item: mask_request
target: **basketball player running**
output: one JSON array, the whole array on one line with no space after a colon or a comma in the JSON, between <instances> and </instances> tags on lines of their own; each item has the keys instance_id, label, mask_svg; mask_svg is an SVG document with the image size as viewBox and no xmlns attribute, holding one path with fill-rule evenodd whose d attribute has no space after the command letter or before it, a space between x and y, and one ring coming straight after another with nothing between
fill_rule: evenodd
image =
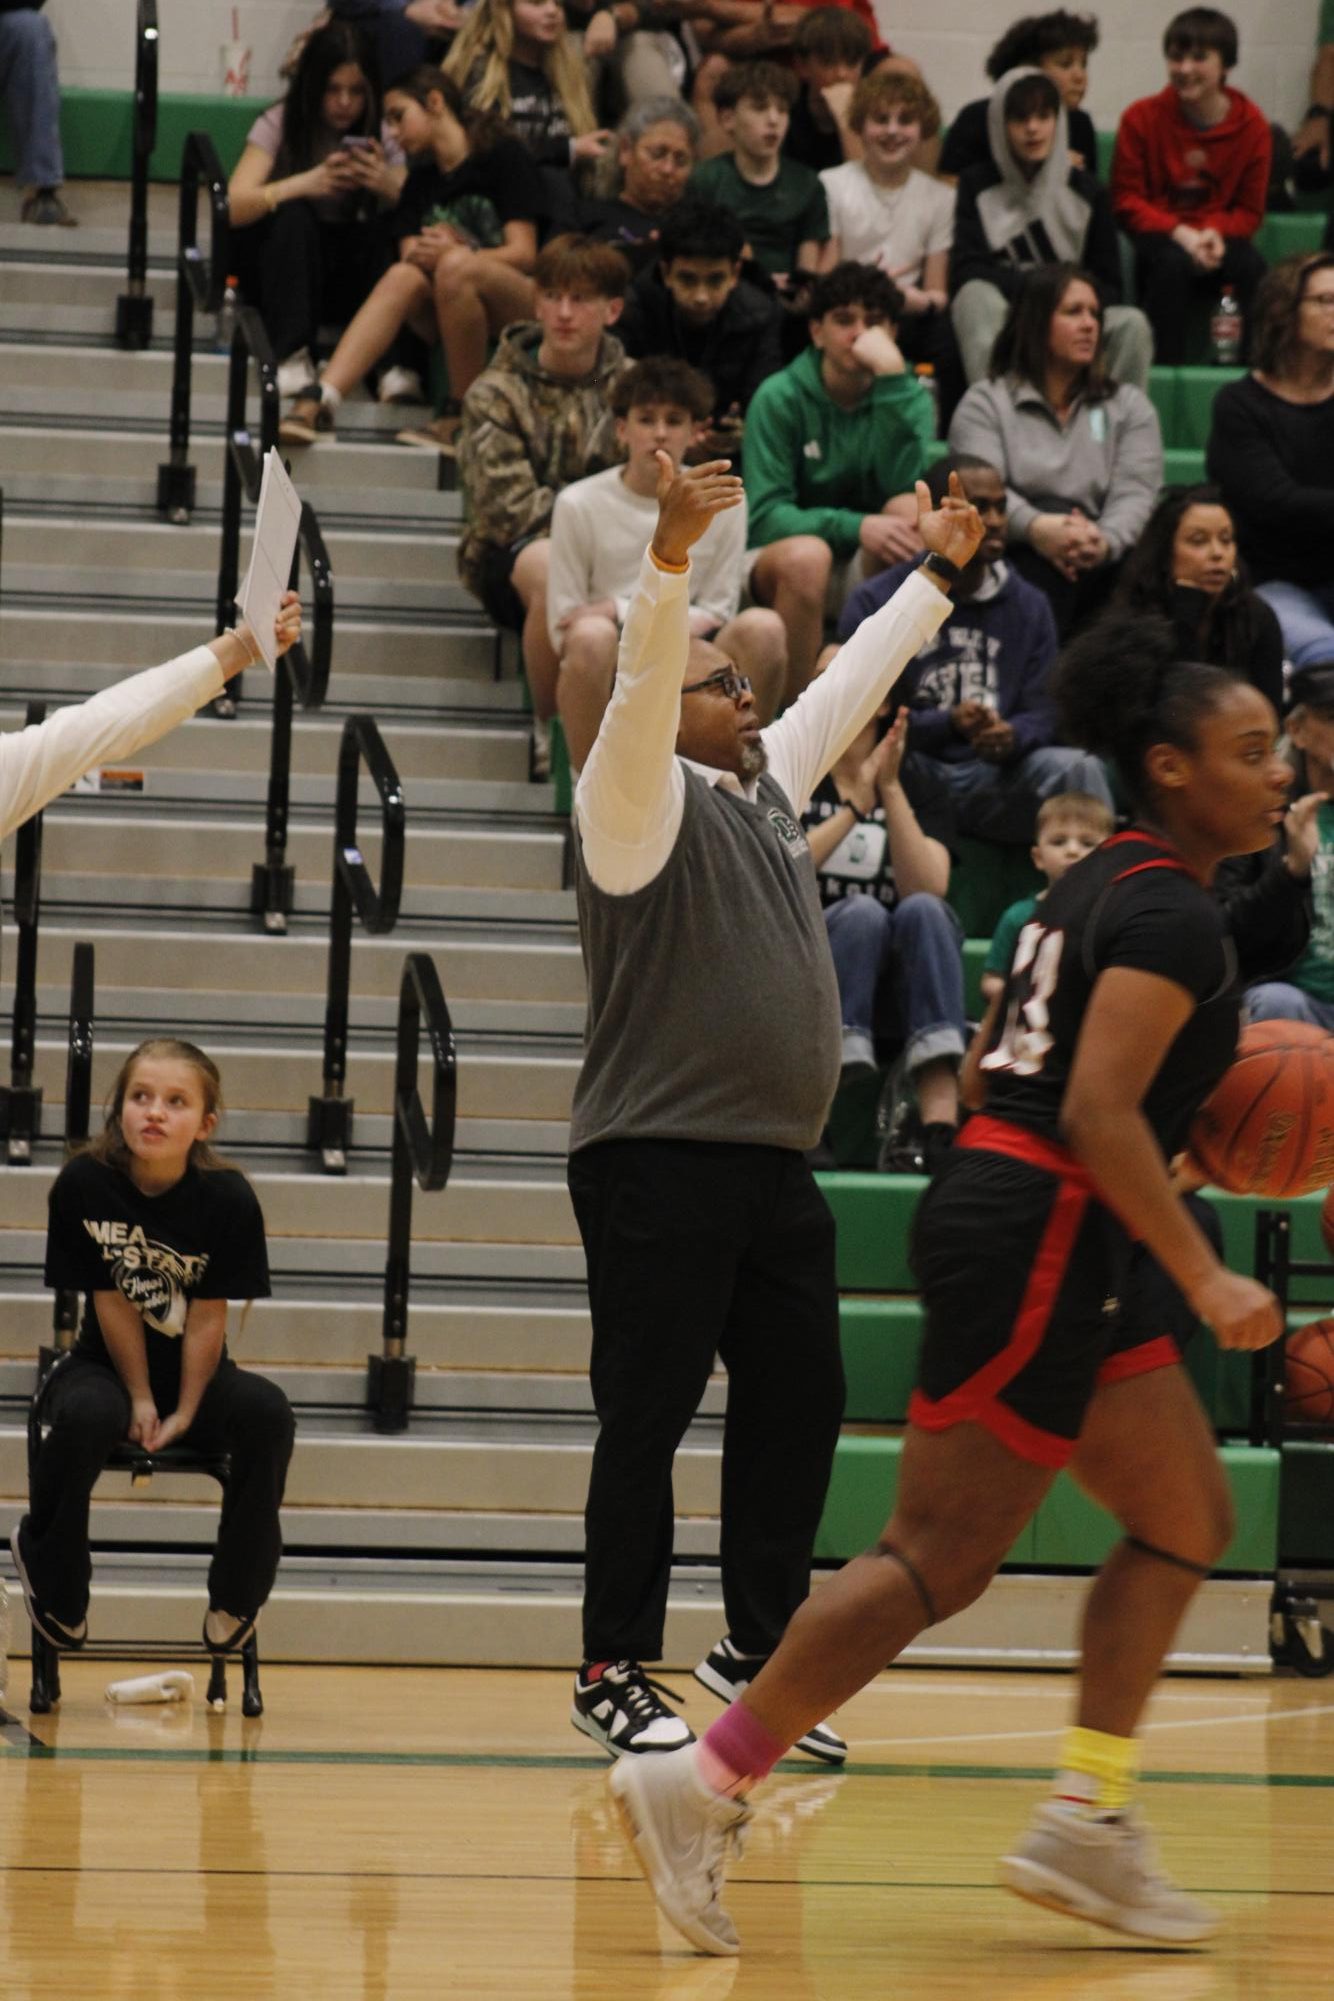
<instances>
[{"instance_id":1,"label":"basketball player running","mask_svg":"<svg viewBox=\"0 0 1334 2001\"><path fill-rule=\"evenodd\" d=\"M1231 1537L1229 1499L1210 1429L1172 1342L1116 1306L1131 1239L1139 1239L1225 1348L1260 1349L1280 1334L1279 1307L1265 1288L1224 1268L1168 1178L1195 1111L1233 1058L1240 1015L1234 947L1208 883L1223 858L1266 848L1283 813L1288 774L1274 752L1275 718L1265 698L1221 668L1177 662L1165 623L1120 621L1094 629L1069 648L1056 682L1067 738L1113 758L1135 807L1135 824L1086 858L1052 889L1021 938L985 1065L989 1097L928 1190L914 1224L914 1258L926 1312L918 1385L910 1406L895 1511L879 1543L806 1600L768 1664L697 1745L656 1759L621 1761L609 1780L639 1859L665 1914L701 1951L735 1953L738 1936L719 1899L729 1845L747 1816L744 1796L806 1728L850 1698L926 1628L978 1598L1064 1465L1126 1531L1091 1588L1084 1615L1077 1727L1068 1733L1053 1796L1001 1864L1001 1880L1020 1894L1146 1940L1187 1944L1210 1936L1219 1919L1155 1872L1143 1827L1127 1808L1136 1764L1135 1729L1186 1607Z\"/></svg>"}]
</instances>

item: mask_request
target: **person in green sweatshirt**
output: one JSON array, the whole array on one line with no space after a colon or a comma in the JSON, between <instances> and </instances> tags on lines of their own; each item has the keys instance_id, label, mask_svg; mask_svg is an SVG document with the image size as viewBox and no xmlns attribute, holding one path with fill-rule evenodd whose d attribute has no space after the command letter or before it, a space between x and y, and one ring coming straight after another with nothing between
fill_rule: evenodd
<instances>
[{"instance_id":1,"label":"person in green sweatshirt","mask_svg":"<svg viewBox=\"0 0 1334 2001\"><path fill-rule=\"evenodd\" d=\"M750 526L750 591L756 603L777 609L787 628L789 648L788 700L794 699L813 676L827 614L836 616L850 590L876 571L920 553L913 485L925 472L935 428L935 407L930 392L908 367L894 337L903 297L893 281L874 267L844 261L816 282L810 300L811 346L787 367L762 381L749 407L743 468Z\"/></svg>"}]
</instances>

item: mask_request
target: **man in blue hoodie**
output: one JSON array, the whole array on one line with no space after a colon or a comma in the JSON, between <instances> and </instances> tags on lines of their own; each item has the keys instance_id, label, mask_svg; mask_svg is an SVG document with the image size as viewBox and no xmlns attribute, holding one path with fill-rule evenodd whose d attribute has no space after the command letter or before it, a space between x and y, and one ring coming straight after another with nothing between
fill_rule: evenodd
<instances>
[{"instance_id":1,"label":"man in blue hoodie","mask_svg":"<svg viewBox=\"0 0 1334 2001\"><path fill-rule=\"evenodd\" d=\"M1113 804L1102 761L1087 752L1057 745L1047 682L1057 651L1057 635L1048 599L1004 562L1007 502L1002 474L984 459L961 455L937 462L926 477L934 498L947 489L950 470L958 471L966 495L983 518L984 536L974 558L954 588L955 611L947 626L921 649L905 671L897 690L909 708L909 749L938 762L955 795L959 832L1007 844L1030 845L1037 807L1050 793L1076 790ZM842 642L889 597L915 564L905 561L874 576L850 597L838 625Z\"/></svg>"}]
</instances>

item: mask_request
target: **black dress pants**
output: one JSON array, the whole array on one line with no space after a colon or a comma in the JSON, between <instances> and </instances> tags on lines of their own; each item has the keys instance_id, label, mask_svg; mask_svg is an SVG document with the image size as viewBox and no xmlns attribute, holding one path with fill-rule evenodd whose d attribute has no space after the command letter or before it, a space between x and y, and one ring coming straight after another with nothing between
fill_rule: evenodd
<instances>
[{"instance_id":1,"label":"black dress pants","mask_svg":"<svg viewBox=\"0 0 1334 2001\"><path fill-rule=\"evenodd\" d=\"M230 1453L231 1473L224 1497L219 1533L208 1579L210 1604L245 1619L260 1610L272 1590L281 1552L279 1513L296 1425L284 1392L265 1378L240 1368L225 1355L204 1393L195 1420L180 1442L199 1451ZM90 1494L113 1449L127 1438L131 1414L130 1398L114 1368L77 1352L61 1366L48 1394L46 1413L51 1426L39 1449L31 1485L28 1536L29 1568L37 1595L62 1624L76 1625L86 1616L91 1575L88 1535ZM175 1386L155 1381L152 1386L160 1414L175 1409Z\"/></svg>"},{"instance_id":2,"label":"black dress pants","mask_svg":"<svg viewBox=\"0 0 1334 2001\"><path fill-rule=\"evenodd\" d=\"M1216 299L1223 283L1231 284L1248 331L1252 297L1267 268L1264 258L1248 238L1227 238L1221 267L1211 272L1202 271L1169 234L1150 233L1134 237L1137 300L1151 323L1154 337L1154 362L1164 366L1182 366L1187 360L1188 313L1196 298Z\"/></svg>"},{"instance_id":3,"label":"black dress pants","mask_svg":"<svg viewBox=\"0 0 1334 2001\"><path fill-rule=\"evenodd\" d=\"M844 1390L839 1334L833 1219L802 1154L773 1147L627 1139L581 1149L569 1161L569 1184L587 1256L593 1335L591 1382L599 1423L586 1511L584 1658L654 1660L661 1656L673 1539L672 1461L720 1355L729 1378L723 1452L721 1558L728 1632L741 1652L770 1652L809 1589L811 1557L842 1417Z\"/></svg>"}]
</instances>

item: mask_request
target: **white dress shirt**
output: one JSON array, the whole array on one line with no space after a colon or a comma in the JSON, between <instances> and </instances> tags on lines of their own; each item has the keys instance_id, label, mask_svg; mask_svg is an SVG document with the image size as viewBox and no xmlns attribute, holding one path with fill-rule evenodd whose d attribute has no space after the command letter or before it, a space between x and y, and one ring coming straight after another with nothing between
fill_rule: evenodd
<instances>
[{"instance_id":1,"label":"white dress shirt","mask_svg":"<svg viewBox=\"0 0 1334 2001\"><path fill-rule=\"evenodd\" d=\"M0 838L14 830L102 760L123 758L165 734L222 691L224 683L220 662L206 645L187 654L113 684L82 703L60 708L41 723L18 731L0 733Z\"/></svg>"},{"instance_id":2,"label":"white dress shirt","mask_svg":"<svg viewBox=\"0 0 1334 2001\"><path fill-rule=\"evenodd\" d=\"M681 824L685 786L682 761L675 750L689 637L689 573L663 572L646 552L621 638L614 692L575 792L575 809L585 865L598 888L611 895L628 895L652 882L670 856ZM952 608L948 596L914 572L881 608L861 624L828 668L762 736L770 771L799 817L815 787L881 703L909 660L937 632ZM691 763L705 780L754 800L757 788L729 773Z\"/></svg>"}]
</instances>

